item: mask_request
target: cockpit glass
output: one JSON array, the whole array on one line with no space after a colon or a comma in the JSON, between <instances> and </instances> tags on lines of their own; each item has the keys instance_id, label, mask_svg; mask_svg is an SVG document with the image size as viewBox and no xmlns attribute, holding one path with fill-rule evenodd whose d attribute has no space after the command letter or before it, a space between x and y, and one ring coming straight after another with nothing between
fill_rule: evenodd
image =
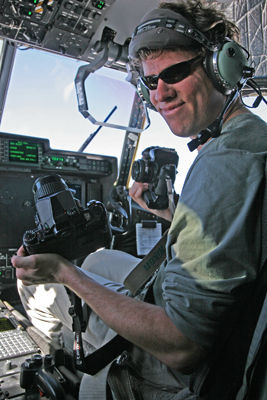
<instances>
[{"instance_id":1,"label":"cockpit glass","mask_svg":"<svg viewBox=\"0 0 267 400\"><path fill-rule=\"evenodd\" d=\"M17 51L1 124L1 131L5 132L45 138L49 138L51 148L57 149L78 151L89 135L95 132L99 127L93 124L79 113L74 81L78 68L86 63L34 49L24 48ZM128 126L130 118L135 89L129 83L125 81L126 73L106 68L101 69L89 75L85 82L89 113L98 121L104 121L112 110L117 107L108 121L114 124ZM125 134L124 130L102 127L84 152L115 156L120 159Z\"/></svg>"}]
</instances>

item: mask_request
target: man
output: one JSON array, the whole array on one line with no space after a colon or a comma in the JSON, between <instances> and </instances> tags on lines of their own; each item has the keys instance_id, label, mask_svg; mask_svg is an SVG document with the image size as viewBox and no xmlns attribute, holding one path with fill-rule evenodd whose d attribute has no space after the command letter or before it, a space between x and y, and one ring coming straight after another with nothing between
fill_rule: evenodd
<instances>
[{"instance_id":1,"label":"man","mask_svg":"<svg viewBox=\"0 0 267 400\"><path fill-rule=\"evenodd\" d=\"M250 336L237 329L243 326L247 302L254 296L253 287L260 263L261 243L260 227L262 186L267 150L267 126L261 119L250 113L237 96L226 110L220 135L215 139L197 142L200 151L188 173L169 232L166 250L167 261L160 268L148 300L144 302L129 296L122 284L124 277L138 263L137 259L112 251L97 252L86 259L84 268L102 276L77 268L60 256L53 254L28 256L22 247L12 261L17 270L22 299L32 322L52 336L58 334L62 323L70 328L71 322L67 312L67 297L61 285L65 285L87 303L91 311L88 326L84 336L96 349L109 340L116 332L133 344L126 368L130 391L128 398L205 399L234 399L240 385ZM159 9L151 11L143 18L142 23L150 22L136 31L129 46L129 56L141 75L143 84L148 87L151 103L164 118L175 135L186 138L195 138L217 118L227 101L230 92L213 82L208 70L207 57L212 50L201 44L202 34L212 43L234 38L237 30L224 16L209 7L205 8L200 1L178 1L174 3L162 3ZM146 209L141 193L148 188L146 184L135 183L130 191L131 197ZM170 29L173 19L189 27L189 36L182 31ZM117 370L118 381L121 386L126 385L125 375ZM192 25L200 35L200 41L190 34ZM115 397L116 386L111 379L110 384ZM241 353L241 365L237 364L237 353ZM93 377L87 391L94 390ZM168 209L164 216L170 220L171 216ZM93 398L105 398L103 394ZM246 323L253 325L249 318Z\"/></svg>"}]
</instances>

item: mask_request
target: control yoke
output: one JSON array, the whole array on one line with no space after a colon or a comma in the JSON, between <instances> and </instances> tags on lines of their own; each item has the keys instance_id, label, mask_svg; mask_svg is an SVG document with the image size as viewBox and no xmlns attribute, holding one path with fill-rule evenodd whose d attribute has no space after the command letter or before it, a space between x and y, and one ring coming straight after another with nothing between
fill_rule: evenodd
<instances>
[{"instance_id":1,"label":"control yoke","mask_svg":"<svg viewBox=\"0 0 267 400\"><path fill-rule=\"evenodd\" d=\"M96 125L129 131L136 133L141 133L144 129L123 126L109 123L97 121L89 112L84 83L89 74L94 72L99 69L104 65L111 66L115 62L123 62L125 65L128 61L127 55L128 53L128 46L124 45L118 45L111 41L100 41L102 42L97 42L95 47L98 51L97 55L92 62L88 65L81 66L78 70L75 79L75 86L78 103L79 112L93 124Z\"/></svg>"}]
</instances>

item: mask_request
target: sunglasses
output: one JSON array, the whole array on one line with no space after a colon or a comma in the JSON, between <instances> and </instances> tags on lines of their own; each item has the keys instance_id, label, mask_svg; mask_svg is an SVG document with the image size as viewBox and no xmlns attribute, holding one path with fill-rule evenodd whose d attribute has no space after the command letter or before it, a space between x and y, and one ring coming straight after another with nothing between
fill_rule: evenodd
<instances>
[{"instance_id":1,"label":"sunglasses","mask_svg":"<svg viewBox=\"0 0 267 400\"><path fill-rule=\"evenodd\" d=\"M177 83L181 81L190 75L192 71L192 65L203 58L199 55L194 58L190 60L175 64L165 69L157 75L142 76L138 77L148 90L156 90L158 85L158 80L160 79L164 82L168 84L172 84Z\"/></svg>"}]
</instances>

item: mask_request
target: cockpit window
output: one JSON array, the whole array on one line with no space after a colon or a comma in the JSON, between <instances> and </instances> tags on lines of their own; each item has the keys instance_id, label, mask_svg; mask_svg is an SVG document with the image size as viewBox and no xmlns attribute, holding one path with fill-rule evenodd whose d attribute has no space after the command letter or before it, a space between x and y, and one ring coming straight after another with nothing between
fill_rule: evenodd
<instances>
[{"instance_id":1,"label":"cockpit window","mask_svg":"<svg viewBox=\"0 0 267 400\"><path fill-rule=\"evenodd\" d=\"M93 124L79 113L74 81L78 68L85 63L38 50L25 48L17 51L1 126L1 131L11 133L40 137L49 139L51 148L78 151L89 135L97 130L98 126ZM104 121L116 105L118 107L107 122L115 124L128 126L129 122L135 90L129 83L125 81L126 73L105 68L89 75L85 82L85 85L89 111L97 121ZM115 156L120 159L124 139L125 131L102 127L84 152Z\"/></svg>"}]
</instances>

